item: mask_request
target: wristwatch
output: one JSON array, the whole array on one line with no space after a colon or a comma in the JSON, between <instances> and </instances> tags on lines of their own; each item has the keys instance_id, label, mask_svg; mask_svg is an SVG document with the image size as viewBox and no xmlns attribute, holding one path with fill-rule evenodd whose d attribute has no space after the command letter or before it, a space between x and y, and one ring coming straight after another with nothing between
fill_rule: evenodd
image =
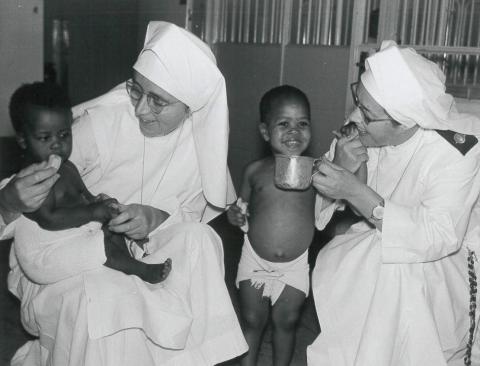
<instances>
[{"instance_id":1,"label":"wristwatch","mask_svg":"<svg viewBox=\"0 0 480 366\"><path fill-rule=\"evenodd\" d=\"M371 217L370 215L370 220L377 221L379 221L383 219L384 215L384 200L382 199L372 210Z\"/></svg>"}]
</instances>

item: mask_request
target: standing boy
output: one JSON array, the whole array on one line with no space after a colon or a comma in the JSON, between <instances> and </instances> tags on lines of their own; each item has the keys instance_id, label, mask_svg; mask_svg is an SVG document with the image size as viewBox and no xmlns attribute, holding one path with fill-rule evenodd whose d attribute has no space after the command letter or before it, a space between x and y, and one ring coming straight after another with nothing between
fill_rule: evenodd
<instances>
[{"instance_id":1,"label":"standing boy","mask_svg":"<svg viewBox=\"0 0 480 366\"><path fill-rule=\"evenodd\" d=\"M275 156L270 156L253 162L246 167L240 192L240 198L237 204L230 207L228 211L228 218L231 224L238 226L244 226L248 215L248 233L246 234L236 282L239 287L244 334L250 349L241 362L242 366L255 365L262 334L267 322L270 310L272 311L274 360L275 366L288 365L292 358L295 341L295 331L301 308L309 291L309 278L308 249L314 236L314 191L311 187L303 191L285 190L276 187L274 183ZM309 101L304 93L295 87L284 85L272 89L263 96L260 103L260 132L265 141L269 143L273 155L299 156L308 148L311 139L310 110Z\"/></svg>"}]
</instances>

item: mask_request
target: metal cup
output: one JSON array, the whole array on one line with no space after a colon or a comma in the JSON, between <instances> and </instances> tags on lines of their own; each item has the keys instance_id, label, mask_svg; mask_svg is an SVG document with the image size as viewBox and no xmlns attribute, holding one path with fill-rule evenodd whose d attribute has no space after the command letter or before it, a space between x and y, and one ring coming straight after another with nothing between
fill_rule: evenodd
<instances>
[{"instance_id":1,"label":"metal cup","mask_svg":"<svg viewBox=\"0 0 480 366\"><path fill-rule=\"evenodd\" d=\"M289 190L305 190L309 188L312 182L313 171L315 164L319 159L315 159L307 156L298 156L276 155L275 158L275 174L274 179L275 185L279 188Z\"/></svg>"}]
</instances>

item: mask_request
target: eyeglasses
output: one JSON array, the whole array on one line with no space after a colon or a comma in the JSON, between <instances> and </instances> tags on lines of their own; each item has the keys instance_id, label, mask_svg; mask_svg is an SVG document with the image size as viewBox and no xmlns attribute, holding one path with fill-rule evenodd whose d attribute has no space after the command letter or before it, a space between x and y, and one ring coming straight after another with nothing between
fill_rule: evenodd
<instances>
[{"instance_id":1,"label":"eyeglasses","mask_svg":"<svg viewBox=\"0 0 480 366\"><path fill-rule=\"evenodd\" d=\"M127 92L129 95L133 105L134 105L135 107L144 94L147 98L147 104L152 112L152 113L156 114L160 114L164 108L174 104L179 103L179 101L171 102L173 103L168 103L164 101L158 96L152 93L145 93L140 85L134 81L130 79L131 80L127 80L126 85Z\"/></svg>"},{"instance_id":2,"label":"eyeglasses","mask_svg":"<svg viewBox=\"0 0 480 366\"><path fill-rule=\"evenodd\" d=\"M378 122L383 121L394 120L385 112L388 116L385 118L373 119L367 116L366 109L360 102L357 94L357 90L359 82L355 82L351 84L350 83L350 87L354 104L359 109L366 124L368 124L372 122Z\"/></svg>"}]
</instances>

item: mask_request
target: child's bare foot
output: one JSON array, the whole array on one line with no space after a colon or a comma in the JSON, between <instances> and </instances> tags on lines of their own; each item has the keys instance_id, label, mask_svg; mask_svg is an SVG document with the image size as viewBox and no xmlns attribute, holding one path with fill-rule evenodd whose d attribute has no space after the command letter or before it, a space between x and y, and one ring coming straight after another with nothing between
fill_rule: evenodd
<instances>
[{"instance_id":1,"label":"child's bare foot","mask_svg":"<svg viewBox=\"0 0 480 366\"><path fill-rule=\"evenodd\" d=\"M159 283L165 280L168 276L171 270L172 266L172 261L169 257L164 263L156 264L145 264L145 270L143 276L141 276L142 280L154 284Z\"/></svg>"}]
</instances>

